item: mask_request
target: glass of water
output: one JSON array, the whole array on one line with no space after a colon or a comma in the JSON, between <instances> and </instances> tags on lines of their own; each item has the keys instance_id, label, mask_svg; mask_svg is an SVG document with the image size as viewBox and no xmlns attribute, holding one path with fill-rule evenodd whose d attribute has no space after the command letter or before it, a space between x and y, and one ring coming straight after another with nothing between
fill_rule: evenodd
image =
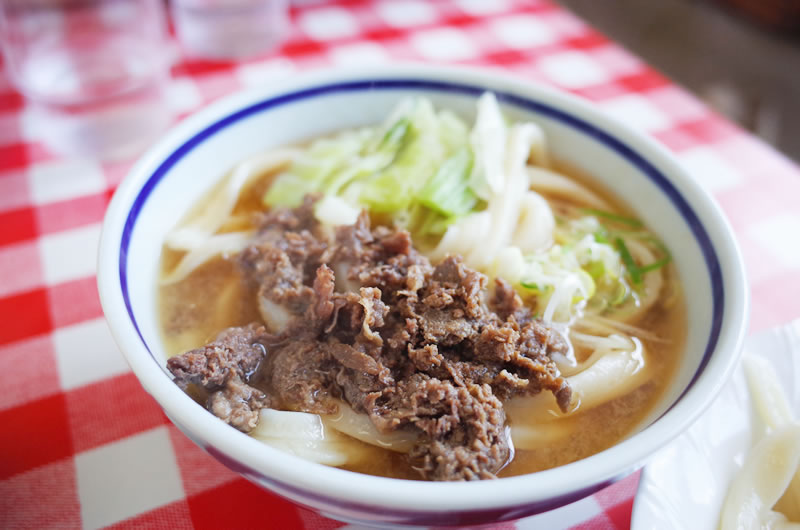
<instances>
[{"instance_id":1,"label":"glass of water","mask_svg":"<svg viewBox=\"0 0 800 530\"><path fill-rule=\"evenodd\" d=\"M271 50L280 44L288 33L289 25L288 0L172 0L170 4L172 16L177 34L186 53L191 56L218 59L230 59L250 57Z\"/></svg>"},{"instance_id":2,"label":"glass of water","mask_svg":"<svg viewBox=\"0 0 800 530\"><path fill-rule=\"evenodd\" d=\"M167 49L165 16L162 0L1 0L0 5L0 35L7 74L16 88L34 104L31 110L37 133L56 150L72 154L89 154L105 158L119 158L135 154L169 123L169 114L166 110L162 90L169 73L170 54Z\"/></svg>"}]
</instances>

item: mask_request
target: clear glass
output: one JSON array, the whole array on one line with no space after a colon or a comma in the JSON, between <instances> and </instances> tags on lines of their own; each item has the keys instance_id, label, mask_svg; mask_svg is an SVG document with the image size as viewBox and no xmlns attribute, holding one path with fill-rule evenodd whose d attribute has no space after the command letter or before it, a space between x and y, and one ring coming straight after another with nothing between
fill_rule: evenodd
<instances>
[{"instance_id":1,"label":"clear glass","mask_svg":"<svg viewBox=\"0 0 800 530\"><path fill-rule=\"evenodd\" d=\"M279 45L287 35L289 26L288 0L171 0L171 12L177 35L186 53L192 56L219 59L227 59L248 57L269 51Z\"/></svg>"},{"instance_id":2,"label":"clear glass","mask_svg":"<svg viewBox=\"0 0 800 530\"><path fill-rule=\"evenodd\" d=\"M0 31L6 71L19 91L34 103L34 119L40 120L43 139L58 151L114 158L135 153L169 122L162 91L168 75L169 62L164 11L161 0L0 0Z\"/></svg>"}]
</instances>

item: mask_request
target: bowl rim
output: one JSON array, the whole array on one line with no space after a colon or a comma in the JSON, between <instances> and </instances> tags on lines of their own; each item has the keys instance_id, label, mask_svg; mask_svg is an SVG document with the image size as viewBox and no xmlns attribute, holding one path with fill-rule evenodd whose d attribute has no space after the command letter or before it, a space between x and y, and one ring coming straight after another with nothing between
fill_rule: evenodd
<instances>
[{"instance_id":1,"label":"bowl rim","mask_svg":"<svg viewBox=\"0 0 800 530\"><path fill-rule=\"evenodd\" d=\"M543 85L486 68L419 65L398 65L386 68L322 70L303 74L268 88L253 88L227 96L180 122L135 163L115 193L104 219L98 258L98 284L102 306L115 339L143 387L156 399L168 416L239 467L241 473L286 493L357 506L378 506L388 510L423 512L464 511L515 506L566 496L595 484L608 483L639 467L651 454L680 434L705 410L730 376L741 352L750 303L742 258L731 227L717 204L662 146L649 137L613 120L584 100ZM462 483L432 483L364 475L309 462L269 447L217 420L174 385L149 350L128 314L132 309L123 295L124 270L119 267L128 257L119 253L125 238L130 239L136 215L144 202L136 202L145 186L156 186L153 176L164 163L179 160L181 147L199 145L206 136L201 135L215 124L236 121L243 109L303 92L308 98L323 92L324 87L349 84L357 90L366 90L395 80L397 88L407 88L416 81L422 89L437 83L448 86L495 91L501 103L538 102L604 133L661 173L691 210L700 230L706 233L717 263L706 263L713 281L720 280L722 300L713 301L721 306L714 323L720 333L691 382L669 410L642 431L593 456L549 470L497 480ZM728 355L711 355L719 351Z\"/></svg>"}]
</instances>

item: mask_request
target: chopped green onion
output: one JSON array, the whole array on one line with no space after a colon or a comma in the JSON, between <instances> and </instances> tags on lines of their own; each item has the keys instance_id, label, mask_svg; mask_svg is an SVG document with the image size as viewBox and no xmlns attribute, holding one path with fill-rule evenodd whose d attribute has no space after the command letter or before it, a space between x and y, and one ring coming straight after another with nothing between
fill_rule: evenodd
<instances>
[{"instance_id":1,"label":"chopped green onion","mask_svg":"<svg viewBox=\"0 0 800 530\"><path fill-rule=\"evenodd\" d=\"M659 269L667 264L671 261L671 253L664 243L657 238L646 232L641 235L631 234L625 234L646 241L657 248L662 257L650 264L639 267L640 272L644 273Z\"/></svg>"},{"instance_id":2,"label":"chopped green onion","mask_svg":"<svg viewBox=\"0 0 800 530\"><path fill-rule=\"evenodd\" d=\"M586 294L585 296L575 296L573 299L573 303L585 299L589 299L593 297L596 291L596 284L594 280L587 272L582 269L578 269L577 273L585 290Z\"/></svg>"},{"instance_id":3,"label":"chopped green onion","mask_svg":"<svg viewBox=\"0 0 800 530\"><path fill-rule=\"evenodd\" d=\"M540 290L539 286L535 283L522 281L520 284L524 288L533 290L540 291Z\"/></svg>"},{"instance_id":4,"label":"chopped green onion","mask_svg":"<svg viewBox=\"0 0 800 530\"><path fill-rule=\"evenodd\" d=\"M621 304L627 299L630 294L628 287L622 282L617 283L616 291L612 294L615 295L607 302L613 307L617 306Z\"/></svg>"},{"instance_id":5,"label":"chopped green onion","mask_svg":"<svg viewBox=\"0 0 800 530\"><path fill-rule=\"evenodd\" d=\"M636 228L640 228L644 225L642 222L636 219L601 210L588 208L582 208L582 211L588 214L603 218L620 224L624 224Z\"/></svg>"},{"instance_id":6,"label":"chopped green onion","mask_svg":"<svg viewBox=\"0 0 800 530\"><path fill-rule=\"evenodd\" d=\"M648 236L647 240L654 244L665 257L666 258L671 258L671 254L669 250L664 243L657 238L652 236Z\"/></svg>"},{"instance_id":7,"label":"chopped green onion","mask_svg":"<svg viewBox=\"0 0 800 530\"><path fill-rule=\"evenodd\" d=\"M664 266L671 261L671 256L667 256L649 264L638 268L641 273L645 273L656 270Z\"/></svg>"},{"instance_id":8,"label":"chopped green onion","mask_svg":"<svg viewBox=\"0 0 800 530\"><path fill-rule=\"evenodd\" d=\"M641 272L640 268L638 267L624 242L620 237L616 237L615 242L621 258L634 284L639 285L642 283Z\"/></svg>"},{"instance_id":9,"label":"chopped green onion","mask_svg":"<svg viewBox=\"0 0 800 530\"><path fill-rule=\"evenodd\" d=\"M593 296L588 302L588 307L589 307L598 313L603 313L609 306L609 302L607 298L603 296Z\"/></svg>"},{"instance_id":10,"label":"chopped green onion","mask_svg":"<svg viewBox=\"0 0 800 530\"><path fill-rule=\"evenodd\" d=\"M585 270L593 279L597 280L605 275L605 266L604 262L600 261L592 261L585 266Z\"/></svg>"},{"instance_id":11,"label":"chopped green onion","mask_svg":"<svg viewBox=\"0 0 800 530\"><path fill-rule=\"evenodd\" d=\"M606 244L611 244L608 238L608 234L607 230L601 228L601 229L597 231L593 234L594 238L597 243Z\"/></svg>"}]
</instances>

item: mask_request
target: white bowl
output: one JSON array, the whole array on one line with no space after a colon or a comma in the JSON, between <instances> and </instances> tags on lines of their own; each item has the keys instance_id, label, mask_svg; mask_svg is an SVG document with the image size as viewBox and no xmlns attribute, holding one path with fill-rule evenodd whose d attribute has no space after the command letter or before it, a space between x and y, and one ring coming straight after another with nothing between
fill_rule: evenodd
<instances>
[{"instance_id":1,"label":"white bowl","mask_svg":"<svg viewBox=\"0 0 800 530\"><path fill-rule=\"evenodd\" d=\"M553 509L595 492L642 466L651 454L685 430L709 404L731 374L740 352L747 321L748 297L742 261L731 230L719 208L667 151L645 136L614 121L575 97L491 71L440 67L405 66L382 70L322 72L298 77L285 84L230 95L182 122L139 160L117 190L106 216L100 245L98 279L103 308L115 338L144 388L155 398L173 422L196 443L246 478L294 501L341 520L377 524L469 524L513 519ZM307 139L340 129L379 122L399 99L410 94L427 96L439 107L448 107L471 119L476 98L485 90L494 91L511 119L533 119L545 129L554 156L590 175L620 198L670 247L687 299L688 336L685 356L664 398L639 431L606 451L568 465L524 476L466 483L436 483L379 478L311 463L273 449L222 423L175 386L165 368L165 358L156 320L156 284L161 247L165 234L198 198L235 163L262 150Z\"/></svg>"}]
</instances>

